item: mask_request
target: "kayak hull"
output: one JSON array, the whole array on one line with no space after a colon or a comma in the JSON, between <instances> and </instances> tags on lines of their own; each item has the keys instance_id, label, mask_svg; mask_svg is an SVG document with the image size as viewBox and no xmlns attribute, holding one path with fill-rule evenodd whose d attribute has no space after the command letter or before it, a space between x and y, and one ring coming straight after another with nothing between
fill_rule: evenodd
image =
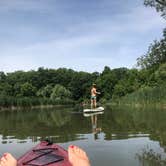
<instances>
[{"instance_id":1,"label":"kayak hull","mask_svg":"<svg viewBox=\"0 0 166 166\"><path fill-rule=\"evenodd\" d=\"M60 146L56 144L52 144L47 142L48 141L42 141L36 146L30 150L18 159L17 166L33 165L40 166L48 165L49 166L71 166L71 165L68 159L68 155L67 151Z\"/></svg>"}]
</instances>

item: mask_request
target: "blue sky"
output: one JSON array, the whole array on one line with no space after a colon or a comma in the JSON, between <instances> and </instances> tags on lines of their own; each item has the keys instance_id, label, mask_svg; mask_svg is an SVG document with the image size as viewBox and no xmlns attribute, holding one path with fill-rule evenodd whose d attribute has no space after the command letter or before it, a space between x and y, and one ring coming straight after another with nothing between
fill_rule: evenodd
<instances>
[{"instance_id":1,"label":"blue sky","mask_svg":"<svg viewBox=\"0 0 166 166\"><path fill-rule=\"evenodd\" d=\"M0 71L11 72L18 70L37 70L38 67L51 68L55 68L56 69L61 67L70 68L79 71L95 72L96 71L101 72L105 66L109 66L111 68L125 67L132 68L136 63L136 59L147 52L149 46L155 39L159 40L162 36L162 31L165 26L165 20L163 20L159 13L156 13L155 9L143 7L143 0L71 0L0 0Z\"/></svg>"}]
</instances>

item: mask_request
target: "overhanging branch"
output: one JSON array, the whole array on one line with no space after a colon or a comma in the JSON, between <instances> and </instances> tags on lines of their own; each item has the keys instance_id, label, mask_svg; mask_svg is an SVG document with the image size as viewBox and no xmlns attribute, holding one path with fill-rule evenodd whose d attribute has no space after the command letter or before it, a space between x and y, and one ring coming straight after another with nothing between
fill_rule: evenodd
<instances>
[{"instance_id":1,"label":"overhanging branch","mask_svg":"<svg viewBox=\"0 0 166 166\"><path fill-rule=\"evenodd\" d=\"M155 1L161 5L165 5L166 7L166 0L157 0Z\"/></svg>"}]
</instances>

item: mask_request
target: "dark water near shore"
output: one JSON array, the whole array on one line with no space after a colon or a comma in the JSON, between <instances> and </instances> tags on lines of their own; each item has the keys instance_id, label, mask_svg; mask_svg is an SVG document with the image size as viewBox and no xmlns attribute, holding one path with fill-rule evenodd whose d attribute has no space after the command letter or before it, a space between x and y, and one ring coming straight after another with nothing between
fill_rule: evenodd
<instances>
[{"instance_id":1,"label":"dark water near shore","mask_svg":"<svg viewBox=\"0 0 166 166\"><path fill-rule=\"evenodd\" d=\"M83 148L88 154L91 160L92 166L122 166L145 166L166 165L165 159L166 157L166 110L162 110L153 108L142 109L112 108L107 107L103 114L88 116L81 113L76 113L74 109L70 108L56 108L52 109L15 111L1 112L0 115L0 155L7 151L12 153L17 158L39 142L41 140L47 138L61 145L66 149L71 144L77 145Z\"/></svg>"}]
</instances>

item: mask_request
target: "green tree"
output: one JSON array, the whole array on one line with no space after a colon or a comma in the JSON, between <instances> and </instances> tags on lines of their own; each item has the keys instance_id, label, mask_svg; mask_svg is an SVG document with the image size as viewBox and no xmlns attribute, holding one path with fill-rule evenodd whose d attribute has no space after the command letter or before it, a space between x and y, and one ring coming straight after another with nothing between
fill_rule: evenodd
<instances>
[{"instance_id":1,"label":"green tree","mask_svg":"<svg viewBox=\"0 0 166 166\"><path fill-rule=\"evenodd\" d=\"M166 1L164 0L144 0L144 5L146 6L155 7L157 12L161 12L161 16L163 16L166 20Z\"/></svg>"},{"instance_id":2,"label":"green tree","mask_svg":"<svg viewBox=\"0 0 166 166\"><path fill-rule=\"evenodd\" d=\"M126 70L126 72L123 71L123 68L122 71L119 73L123 73L125 74L120 77L118 77L118 81L119 80L115 86L114 85L113 94L113 98L118 98L124 96L129 93L133 93L132 92L137 90L141 85L139 82L139 73L137 69L131 69Z\"/></svg>"},{"instance_id":3,"label":"green tree","mask_svg":"<svg viewBox=\"0 0 166 166\"><path fill-rule=\"evenodd\" d=\"M101 93L101 95L100 96L105 98L106 99L111 99L112 97L114 87L117 82L117 81L115 73L110 72L110 73L102 75L96 80L97 87Z\"/></svg>"},{"instance_id":4,"label":"green tree","mask_svg":"<svg viewBox=\"0 0 166 166\"><path fill-rule=\"evenodd\" d=\"M144 55L137 59L137 65L141 67L142 69L146 69L153 68L155 71L159 66L161 64L166 63L166 28L163 33L163 37L165 37L159 41L156 41L152 44L150 46L148 50L147 54Z\"/></svg>"},{"instance_id":5,"label":"green tree","mask_svg":"<svg viewBox=\"0 0 166 166\"><path fill-rule=\"evenodd\" d=\"M154 76L155 74L155 79L158 84L160 85L161 84L165 84L166 82L166 62L164 65L163 63L155 73Z\"/></svg>"},{"instance_id":6,"label":"green tree","mask_svg":"<svg viewBox=\"0 0 166 166\"><path fill-rule=\"evenodd\" d=\"M0 72L0 82L4 82L6 77L5 73L4 72Z\"/></svg>"},{"instance_id":7,"label":"green tree","mask_svg":"<svg viewBox=\"0 0 166 166\"><path fill-rule=\"evenodd\" d=\"M13 87L14 92L13 95L14 96L21 96L21 86L22 84L18 82L16 82Z\"/></svg>"},{"instance_id":8,"label":"green tree","mask_svg":"<svg viewBox=\"0 0 166 166\"><path fill-rule=\"evenodd\" d=\"M75 73L72 80L71 79L70 88L71 93L72 91L72 96L74 100L78 100L84 98L86 96L87 98L90 94L90 88L94 79L92 77L90 73L84 72L75 72Z\"/></svg>"},{"instance_id":9,"label":"green tree","mask_svg":"<svg viewBox=\"0 0 166 166\"><path fill-rule=\"evenodd\" d=\"M43 88L39 89L38 93L37 91L37 96L48 98L50 97L53 90L53 86L49 84L50 85L48 85Z\"/></svg>"},{"instance_id":10,"label":"green tree","mask_svg":"<svg viewBox=\"0 0 166 166\"><path fill-rule=\"evenodd\" d=\"M123 84L116 84L114 88L113 97L114 98L118 97L117 98L124 96L126 93L126 89Z\"/></svg>"},{"instance_id":11,"label":"green tree","mask_svg":"<svg viewBox=\"0 0 166 166\"><path fill-rule=\"evenodd\" d=\"M106 66L100 76L97 80L96 82L101 92L101 95L100 96L105 98L106 99L111 99L114 92L114 89L117 83L121 80L122 80L128 76L128 69L126 68L119 68L111 70L110 68Z\"/></svg>"},{"instance_id":12,"label":"green tree","mask_svg":"<svg viewBox=\"0 0 166 166\"><path fill-rule=\"evenodd\" d=\"M71 92L63 86L59 84L55 85L52 92L50 97L52 97L50 98L54 100L59 99L64 99L72 97L71 96Z\"/></svg>"},{"instance_id":13,"label":"green tree","mask_svg":"<svg viewBox=\"0 0 166 166\"><path fill-rule=\"evenodd\" d=\"M12 96L13 94L13 89L12 85L11 85L8 83L0 83L0 95L3 96Z\"/></svg>"},{"instance_id":14,"label":"green tree","mask_svg":"<svg viewBox=\"0 0 166 166\"><path fill-rule=\"evenodd\" d=\"M105 66L103 71L102 74L103 75L108 74L112 71L111 70L109 66Z\"/></svg>"},{"instance_id":15,"label":"green tree","mask_svg":"<svg viewBox=\"0 0 166 166\"><path fill-rule=\"evenodd\" d=\"M36 92L36 89L31 83L27 82L21 85L21 95L24 96L28 97L35 96Z\"/></svg>"}]
</instances>

